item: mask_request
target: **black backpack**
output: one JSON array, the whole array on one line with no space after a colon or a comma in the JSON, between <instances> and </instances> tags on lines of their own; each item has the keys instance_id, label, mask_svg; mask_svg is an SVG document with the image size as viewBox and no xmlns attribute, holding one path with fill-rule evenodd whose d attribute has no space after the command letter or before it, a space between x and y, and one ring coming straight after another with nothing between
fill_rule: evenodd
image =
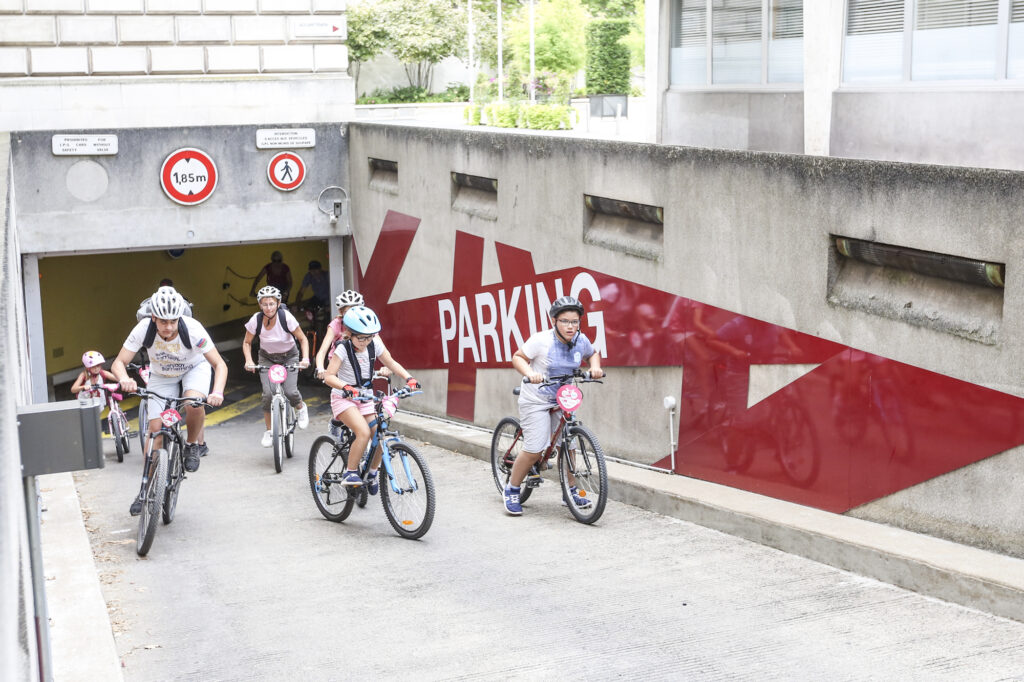
<instances>
[{"instance_id":1,"label":"black backpack","mask_svg":"<svg viewBox=\"0 0 1024 682\"><path fill-rule=\"evenodd\" d=\"M346 349L349 359L350 365L352 366L357 387L362 388L368 388L372 386L372 377L376 359L375 352L375 344L371 341L368 347L367 351L369 355L369 368L370 376L364 380L361 373L361 370L356 358L354 348L350 339L342 341Z\"/></svg>"},{"instance_id":2,"label":"black backpack","mask_svg":"<svg viewBox=\"0 0 1024 682\"><path fill-rule=\"evenodd\" d=\"M157 326L151 317L143 342L143 347L147 349L151 348L155 340L157 332ZM178 317L178 335L181 340L183 345L188 349L192 348L190 337L187 327L182 318Z\"/></svg>"},{"instance_id":3,"label":"black backpack","mask_svg":"<svg viewBox=\"0 0 1024 682\"><path fill-rule=\"evenodd\" d=\"M277 315L278 317L278 324L281 325L281 328L288 332L285 313L285 307L283 306L279 306ZM259 318L258 327L262 332L262 312L257 312L252 319L254 320ZM254 335L257 342L259 341L260 333Z\"/></svg>"}]
</instances>

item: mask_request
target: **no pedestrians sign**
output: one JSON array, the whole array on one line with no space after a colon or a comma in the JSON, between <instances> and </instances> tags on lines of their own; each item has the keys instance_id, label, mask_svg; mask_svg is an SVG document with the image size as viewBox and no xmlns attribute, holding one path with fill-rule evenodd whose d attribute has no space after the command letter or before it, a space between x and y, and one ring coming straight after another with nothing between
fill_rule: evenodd
<instances>
[{"instance_id":1,"label":"no pedestrians sign","mask_svg":"<svg viewBox=\"0 0 1024 682\"><path fill-rule=\"evenodd\" d=\"M218 175L216 166L212 158L201 150L193 148L181 148L171 153L163 163L160 174L161 186L169 198L182 205L195 205L207 200L217 186Z\"/></svg>"},{"instance_id":2,"label":"no pedestrians sign","mask_svg":"<svg viewBox=\"0 0 1024 682\"><path fill-rule=\"evenodd\" d=\"M275 155L270 161L267 169L268 179L273 186L282 191L292 191L301 185L305 178L306 170L303 160L293 152L282 152Z\"/></svg>"}]
</instances>

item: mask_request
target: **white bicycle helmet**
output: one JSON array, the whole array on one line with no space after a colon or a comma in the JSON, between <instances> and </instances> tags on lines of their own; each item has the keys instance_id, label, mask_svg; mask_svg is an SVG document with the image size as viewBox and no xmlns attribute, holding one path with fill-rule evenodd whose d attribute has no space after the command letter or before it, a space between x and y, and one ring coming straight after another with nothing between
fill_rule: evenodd
<instances>
[{"instance_id":1,"label":"white bicycle helmet","mask_svg":"<svg viewBox=\"0 0 1024 682\"><path fill-rule=\"evenodd\" d=\"M353 290L347 290L337 296L335 302L337 307L354 306L362 306L364 303L364 296Z\"/></svg>"},{"instance_id":2,"label":"white bicycle helmet","mask_svg":"<svg viewBox=\"0 0 1024 682\"><path fill-rule=\"evenodd\" d=\"M171 320L178 319L184 315L188 309L188 305L184 298L171 287L163 287L161 291L154 293L150 300L150 306L153 315L160 319L167 320Z\"/></svg>"},{"instance_id":3,"label":"white bicycle helmet","mask_svg":"<svg viewBox=\"0 0 1024 682\"><path fill-rule=\"evenodd\" d=\"M257 301L261 300L266 297L272 297L280 301L282 300L282 296L280 290L273 286L268 285L261 288L257 293Z\"/></svg>"}]
</instances>

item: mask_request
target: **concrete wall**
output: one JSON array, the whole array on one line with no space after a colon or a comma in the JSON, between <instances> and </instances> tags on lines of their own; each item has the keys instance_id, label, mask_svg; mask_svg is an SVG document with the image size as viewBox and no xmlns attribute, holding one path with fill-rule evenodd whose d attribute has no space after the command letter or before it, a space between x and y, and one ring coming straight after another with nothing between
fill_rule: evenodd
<instances>
[{"instance_id":1,"label":"concrete wall","mask_svg":"<svg viewBox=\"0 0 1024 682\"><path fill-rule=\"evenodd\" d=\"M345 0L119 0L115 2L27 0L0 1L0 113L0 130L208 125L273 121L340 121L352 118L353 82L347 75Z\"/></svg>"},{"instance_id":2,"label":"concrete wall","mask_svg":"<svg viewBox=\"0 0 1024 682\"><path fill-rule=\"evenodd\" d=\"M539 135L430 130L358 123L351 126L351 158L355 240L365 267L388 209L423 220L390 301L409 300L452 291L454 234L458 229L484 238L483 283L501 281L493 246L496 240L531 252L538 273L581 266L978 384L1024 397L1024 280L1013 275L1024 257L1024 237L1017 226L1024 206L1024 173L554 138ZM868 297L839 304L828 302L837 279L830 233L1007 264L1007 284L993 337L980 342L910 315L885 316L870 307ZM854 514L1024 555L1024 522L1011 492L1024 475L1024 455L1019 448L859 508ZM650 462L668 450L660 428L660 399L678 387L680 368L618 369L612 390L593 390L585 419L599 425L608 452ZM653 261L583 241L584 193L664 207L664 255ZM495 221L452 208L451 170L499 179ZM477 372L475 422L488 427L515 407L508 390L517 375L510 369ZM398 161L399 172L394 192L371 188L367 156ZM416 409L443 414L445 371L424 372L429 394ZM876 296L901 296L893 278L874 283ZM928 284L914 296L929 297ZM416 358L399 358L412 369Z\"/></svg>"},{"instance_id":3,"label":"concrete wall","mask_svg":"<svg viewBox=\"0 0 1024 682\"><path fill-rule=\"evenodd\" d=\"M0 133L0 293L7 303L0 314L0 380L5 389L0 392L0 679L38 679L37 650L33 587L30 572L26 509L17 422L17 406L30 403L24 305L20 294L21 282L16 233L10 209L10 137Z\"/></svg>"},{"instance_id":4,"label":"concrete wall","mask_svg":"<svg viewBox=\"0 0 1024 682\"><path fill-rule=\"evenodd\" d=\"M908 161L922 163L1024 170L1024 140L1019 133L1019 125L1024 112L1024 90L965 89L946 88L936 89L916 88L902 91L872 91L841 90L834 93L830 149L832 156Z\"/></svg>"},{"instance_id":5,"label":"concrete wall","mask_svg":"<svg viewBox=\"0 0 1024 682\"><path fill-rule=\"evenodd\" d=\"M669 89L663 96L662 131L661 139L664 144L791 153L802 153L804 149L804 128L803 95L799 92L701 92Z\"/></svg>"},{"instance_id":6,"label":"concrete wall","mask_svg":"<svg viewBox=\"0 0 1024 682\"><path fill-rule=\"evenodd\" d=\"M348 186L345 129L333 124L278 125L116 130L119 153L109 156L55 156L50 149L52 136L76 131L23 132L13 135L14 178L21 253L54 255L91 252L198 247L206 245L337 237L347 233L344 224L332 225L317 207L317 196L326 186ZM197 206L181 206L167 197L160 185L160 167L170 153L186 146L206 151L217 165L220 177L213 195ZM316 136L316 147L295 150L304 161L308 172L303 184L288 193L274 188L267 179L267 164L278 150L255 147L258 128L313 128Z\"/></svg>"}]
</instances>

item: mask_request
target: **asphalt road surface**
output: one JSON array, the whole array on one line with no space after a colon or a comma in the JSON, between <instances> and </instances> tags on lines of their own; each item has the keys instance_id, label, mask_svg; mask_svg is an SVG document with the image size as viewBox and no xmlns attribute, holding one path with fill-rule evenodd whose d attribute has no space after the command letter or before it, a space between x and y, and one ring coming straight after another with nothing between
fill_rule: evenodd
<instances>
[{"instance_id":1,"label":"asphalt road surface","mask_svg":"<svg viewBox=\"0 0 1024 682\"><path fill-rule=\"evenodd\" d=\"M307 453L314 438L326 431L326 406L318 403L309 429L296 438L297 455L275 474L270 450L258 446L263 427L258 408L207 429L211 454L183 484L174 523L160 526L148 558L135 554L136 520L127 515L141 469L137 440L123 465L116 462L109 440L107 468L75 475L126 680L570 679L777 680L1024 680L1024 624L941 602L697 526L612 501L596 526L576 524L562 505L556 483L546 482L531 498L522 517L505 516L487 463L413 441L427 455L439 497L433 527L420 542L400 539L390 527L377 497L340 525L323 519L313 504L307 480Z\"/></svg>"}]
</instances>

